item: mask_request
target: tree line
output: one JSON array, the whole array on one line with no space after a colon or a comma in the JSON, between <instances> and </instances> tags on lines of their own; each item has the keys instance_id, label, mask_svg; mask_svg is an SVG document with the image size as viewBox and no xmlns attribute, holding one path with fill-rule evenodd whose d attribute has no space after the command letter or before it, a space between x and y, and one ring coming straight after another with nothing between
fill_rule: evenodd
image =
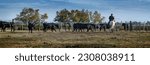
<instances>
[{"instance_id":1,"label":"tree line","mask_svg":"<svg viewBox=\"0 0 150 65\"><path fill-rule=\"evenodd\" d=\"M101 23L102 21L102 19L103 21L105 17L104 17L97 11L93 12L88 10L83 9L81 10L71 10L63 9L61 10L56 12L56 18L55 16L54 21L63 22L71 22L69 21L76 22L86 23L90 22L97 23ZM47 13L43 14L40 14L39 9L29 8L23 8L21 12L16 16L15 20L21 21L25 23L30 22L38 23L43 22L47 19L48 19L48 15Z\"/></svg>"},{"instance_id":2,"label":"tree line","mask_svg":"<svg viewBox=\"0 0 150 65\"><path fill-rule=\"evenodd\" d=\"M102 15L97 11L94 12L94 13L91 11L83 9L81 10L72 10L62 9L64 10L57 11L56 14L55 21L62 22L69 22L67 21L78 22L87 23L92 21L94 23L101 23L104 18L105 17L100 16Z\"/></svg>"}]
</instances>

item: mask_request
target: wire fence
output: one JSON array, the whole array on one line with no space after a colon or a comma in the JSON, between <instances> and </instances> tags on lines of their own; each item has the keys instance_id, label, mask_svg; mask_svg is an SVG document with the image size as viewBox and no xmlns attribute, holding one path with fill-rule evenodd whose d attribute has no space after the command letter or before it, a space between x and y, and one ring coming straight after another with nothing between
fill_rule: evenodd
<instances>
[{"instance_id":1,"label":"wire fence","mask_svg":"<svg viewBox=\"0 0 150 65\"><path fill-rule=\"evenodd\" d=\"M135 22L129 21L131 22L116 22L116 29L115 27L116 31L122 31L120 30L129 31L138 31L136 32L141 31L150 31L150 22L149 21L145 22Z\"/></svg>"}]
</instances>

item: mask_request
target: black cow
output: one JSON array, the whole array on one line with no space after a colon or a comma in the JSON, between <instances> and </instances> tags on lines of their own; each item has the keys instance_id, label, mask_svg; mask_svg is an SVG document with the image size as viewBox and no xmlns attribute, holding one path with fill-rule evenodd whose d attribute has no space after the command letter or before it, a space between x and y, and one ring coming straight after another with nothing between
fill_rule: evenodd
<instances>
[{"instance_id":1,"label":"black cow","mask_svg":"<svg viewBox=\"0 0 150 65\"><path fill-rule=\"evenodd\" d=\"M87 30L88 33L91 29L92 33L96 28L95 24L87 23L83 24L85 23L74 23L73 26L73 32L77 31L75 32L80 31L81 31L81 32L85 30Z\"/></svg>"},{"instance_id":2,"label":"black cow","mask_svg":"<svg viewBox=\"0 0 150 65\"><path fill-rule=\"evenodd\" d=\"M108 30L109 28L108 24L104 23L98 24L98 27L97 28L101 31L103 28L105 32L107 28Z\"/></svg>"},{"instance_id":3,"label":"black cow","mask_svg":"<svg viewBox=\"0 0 150 65\"><path fill-rule=\"evenodd\" d=\"M56 33L56 29L59 29L60 32L60 25L56 23L43 23L43 31L45 32L50 29L53 33L54 30Z\"/></svg>"},{"instance_id":4,"label":"black cow","mask_svg":"<svg viewBox=\"0 0 150 65\"><path fill-rule=\"evenodd\" d=\"M15 27L16 27L14 22L10 22L11 30L11 32L14 32L15 31Z\"/></svg>"},{"instance_id":5,"label":"black cow","mask_svg":"<svg viewBox=\"0 0 150 65\"><path fill-rule=\"evenodd\" d=\"M124 28L124 30L129 30L129 24L127 23L122 23L122 25Z\"/></svg>"},{"instance_id":6,"label":"black cow","mask_svg":"<svg viewBox=\"0 0 150 65\"><path fill-rule=\"evenodd\" d=\"M33 31L33 29L35 25L33 22L28 22L28 25L29 33L32 33Z\"/></svg>"},{"instance_id":7,"label":"black cow","mask_svg":"<svg viewBox=\"0 0 150 65\"><path fill-rule=\"evenodd\" d=\"M10 22L2 21L0 21L0 27L2 32L6 32L6 28L10 28L11 26Z\"/></svg>"}]
</instances>

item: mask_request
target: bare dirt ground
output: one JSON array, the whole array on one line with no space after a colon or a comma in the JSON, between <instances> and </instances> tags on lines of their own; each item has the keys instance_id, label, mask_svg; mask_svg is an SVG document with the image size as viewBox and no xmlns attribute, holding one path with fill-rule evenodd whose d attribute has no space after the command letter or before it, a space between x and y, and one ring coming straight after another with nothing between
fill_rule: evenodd
<instances>
[{"instance_id":1,"label":"bare dirt ground","mask_svg":"<svg viewBox=\"0 0 150 65\"><path fill-rule=\"evenodd\" d=\"M150 32L123 32L125 31L119 32L110 33L108 32L47 32L45 33L41 31L40 32L38 31L32 33L28 33L28 31L18 31L13 33L9 32L0 32L0 48L150 48Z\"/></svg>"}]
</instances>

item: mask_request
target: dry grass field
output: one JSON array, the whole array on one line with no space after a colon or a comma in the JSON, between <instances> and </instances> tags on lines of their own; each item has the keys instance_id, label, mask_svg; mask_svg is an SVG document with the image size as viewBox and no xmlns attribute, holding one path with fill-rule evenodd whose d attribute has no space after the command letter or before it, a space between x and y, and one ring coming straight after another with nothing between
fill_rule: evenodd
<instances>
[{"instance_id":1,"label":"dry grass field","mask_svg":"<svg viewBox=\"0 0 150 65\"><path fill-rule=\"evenodd\" d=\"M116 32L112 33L106 32L47 32L45 33L41 31L39 32L37 31L32 33L28 33L28 31L18 31L13 33L9 32L0 32L0 48L150 48L150 32Z\"/></svg>"}]
</instances>

